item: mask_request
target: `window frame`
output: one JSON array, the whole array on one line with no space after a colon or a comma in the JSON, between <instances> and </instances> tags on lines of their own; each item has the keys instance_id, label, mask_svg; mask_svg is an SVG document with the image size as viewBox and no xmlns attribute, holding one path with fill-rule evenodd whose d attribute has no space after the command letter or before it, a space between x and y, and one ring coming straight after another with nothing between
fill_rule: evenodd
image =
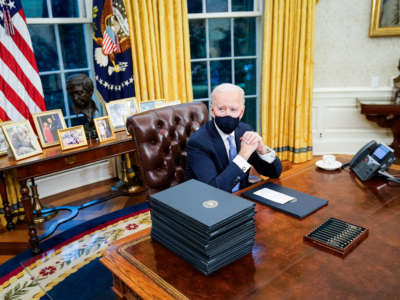
<instances>
[{"instance_id":1,"label":"window frame","mask_svg":"<svg viewBox=\"0 0 400 300\"><path fill-rule=\"evenodd\" d=\"M261 111L260 106L261 102L260 97L261 75L262 62L263 26L262 28L263 20L263 4L261 0L254 0L254 11L231 11L231 0L228 0L228 12L218 12L206 13L206 0L202 0L202 9L203 13L188 13L188 20L206 20L205 25L206 47L206 58L196 58L190 60L191 64L194 62L207 62L208 95L211 94L210 66L209 65L211 61L227 60L231 60L232 70L232 78L235 83L235 75L234 62L235 58L246 59L255 59L257 68L256 73L256 93L249 96L245 95L245 98L255 99L256 111L256 121L257 127L255 130L259 131L260 127L260 113ZM247 18L255 18L256 32L255 34L256 38L256 54L251 56L233 56L232 53L230 57L216 58L212 58L209 54L209 45L208 20L213 19L220 19L222 18L226 19ZM195 102L206 102L210 105L211 97L199 98L192 100ZM231 22L231 47L234 47L234 37L233 22Z\"/></svg>"},{"instance_id":2,"label":"window frame","mask_svg":"<svg viewBox=\"0 0 400 300\"><path fill-rule=\"evenodd\" d=\"M61 18L57 17L57 18L52 17L51 0L47 0L47 4L49 16L45 18L26 18L27 26L34 25L54 25L55 42L59 61L59 70L43 71L39 71L39 76L45 76L49 75L60 74L62 94L63 94L63 100L65 111L64 118L68 127L71 126L71 120L83 116L75 114L69 104L69 98L66 86L66 80L68 76L68 73L87 73L94 83L94 70L92 37L93 33L92 24L92 0L85 1L83 0L78 0L78 13L81 17ZM83 25L83 33L85 41L85 47L87 63L87 67L83 68L72 69L72 71L64 69L64 65L63 56L61 52L61 44L58 25L64 25L66 24L72 24ZM105 112L101 104L98 107L100 115ZM95 93L91 96L96 99L96 95Z\"/></svg>"}]
</instances>

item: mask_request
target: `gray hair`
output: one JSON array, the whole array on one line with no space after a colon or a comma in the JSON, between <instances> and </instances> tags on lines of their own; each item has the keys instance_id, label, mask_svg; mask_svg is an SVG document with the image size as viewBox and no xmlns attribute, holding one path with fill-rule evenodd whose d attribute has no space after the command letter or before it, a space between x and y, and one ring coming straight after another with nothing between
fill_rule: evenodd
<instances>
[{"instance_id":1,"label":"gray hair","mask_svg":"<svg viewBox=\"0 0 400 300\"><path fill-rule=\"evenodd\" d=\"M223 92L231 92L235 91L239 93L243 103L244 106L245 104L245 99L244 95L245 95L244 91L240 86L232 84L233 83L222 83L214 88L211 94L211 105L215 104L214 103L216 94Z\"/></svg>"}]
</instances>

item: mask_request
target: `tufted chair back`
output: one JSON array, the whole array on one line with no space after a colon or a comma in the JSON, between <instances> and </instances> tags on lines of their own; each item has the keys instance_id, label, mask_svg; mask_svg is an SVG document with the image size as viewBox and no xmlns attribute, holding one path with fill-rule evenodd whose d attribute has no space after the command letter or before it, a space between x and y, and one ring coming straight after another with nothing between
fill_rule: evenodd
<instances>
[{"instance_id":1,"label":"tufted chair back","mask_svg":"<svg viewBox=\"0 0 400 300\"><path fill-rule=\"evenodd\" d=\"M206 106L202 103L186 103L177 105L165 107L137 114L130 117L127 121L127 129L135 141L136 145L137 156L144 186L147 188L148 194L152 194L182 182L185 180L186 148L187 141L191 134L197 130L208 121L208 112Z\"/></svg>"}]
</instances>

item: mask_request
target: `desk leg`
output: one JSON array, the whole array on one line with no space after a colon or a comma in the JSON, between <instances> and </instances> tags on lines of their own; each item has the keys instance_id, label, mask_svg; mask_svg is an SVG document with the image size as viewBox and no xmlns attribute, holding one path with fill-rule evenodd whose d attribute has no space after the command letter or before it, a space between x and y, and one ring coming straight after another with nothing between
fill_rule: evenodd
<instances>
[{"instance_id":1,"label":"desk leg","mask_svg":"<svg viewBox=\"0 0 400 300\"><path fill-rule=\"evenodd\" d=\"M27 186L27 180L19 180L20 184L22 199L26 220L27 223L29 227L28 231L29 237L29 242L31 246L31 250L34 254L38 254L42 252L42 251L39 246L39 240L37 234L36 228L33 221L33 216L32 199L29 194L29 190Z\"/></svg>"},{"instance_id":2,"label":"desk leg","mask_svg":"<svg viewBox=\"0 0 400 300\"><path fill-rule=\"evenodd\" d=\"M5 176L4 172L1 172L0 177L0 192L3 204L3 208L5 213L5 218L7 222L6 228L10 231L15 229L15 225L12 220L12 212L10 207L6 190L6 185Z\"/></svg>"}]
</instances>

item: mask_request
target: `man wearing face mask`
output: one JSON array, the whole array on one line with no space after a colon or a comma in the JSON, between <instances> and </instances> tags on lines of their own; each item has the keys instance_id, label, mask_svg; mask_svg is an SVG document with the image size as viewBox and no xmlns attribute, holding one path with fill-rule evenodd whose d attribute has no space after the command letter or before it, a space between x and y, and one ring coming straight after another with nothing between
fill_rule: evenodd
<instances>
[{"instance_id":1,"label":"man wearing face mask","mask_svg":"<svg viewBox=\"0 0 400 300\"><path fill-rule=\"evenodd\" d=\"M245 107L244 92L240 87L229 83L225 83L216 87L211 94L212 101L210 107L212 119L204 125L191 136L187 144L187 158L186 175L187 179L196 179L226 191L233 192L248 186L249 169L252 165L260 174L273 178L279 177L282 170L280 159L276 156L275 152L264 144L260 135L256 132L252 131L249 125L240 121L243 116Z\"/></svg>"}]
</instances>

